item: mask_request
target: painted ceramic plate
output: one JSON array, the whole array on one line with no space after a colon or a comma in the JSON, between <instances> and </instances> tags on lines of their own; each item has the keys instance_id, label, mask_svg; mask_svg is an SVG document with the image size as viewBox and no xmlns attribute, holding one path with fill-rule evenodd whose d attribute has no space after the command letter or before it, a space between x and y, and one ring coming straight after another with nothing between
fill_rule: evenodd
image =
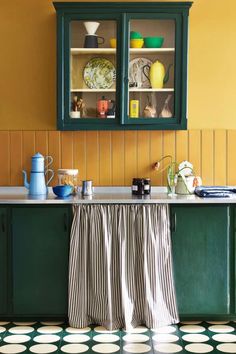
<instances>
[{"instance_id":1,"label":"painted ceramic plate","mask_svg":"<svg viewBox=\"0 0 236 354\"><path fill-rule=\"evenodd\" d=\"M151 66L152 62L152 61L146 58L136 58L130 61L129 66L129 86L131 87L144 88L151 88L150 82L148 78L145 75L149 76L149 69L148 67L144 68L145 65Z\"/></svg>"},{"instance_id":2,"label":"painted ceramic plate","mask_svg":"<svg viewBox=\"0 0 236 354\"><path fill-rule=\"evenodd\" d=\"M113 63L108 60L104 58L92 58L85 66L83 74L84 80L87 86L91 89L106 89L110 88L113 84L116 78L116 71L114 66Z\"/></svg>"}]
</instances>

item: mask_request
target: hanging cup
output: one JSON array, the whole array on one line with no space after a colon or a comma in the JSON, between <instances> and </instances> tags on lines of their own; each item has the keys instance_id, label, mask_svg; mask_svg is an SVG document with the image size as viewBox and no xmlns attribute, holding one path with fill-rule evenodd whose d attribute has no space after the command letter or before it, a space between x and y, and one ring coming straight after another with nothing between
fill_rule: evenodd
<instances>
[{"instance_id":1,"label":"hanging cup","mask_svg":"<svg viewBox=\"0 0 236 354\"><path fill-rule=\"evenodd\" d=\"M51 169L47 169L45 172L45 176L47 180L46 185L48 186L52 179L53 179L54 175L54 171ZM52 175L49 177L47 177L48 172L50 174Z\"/></svg>"},{"instance_id":2,"label":"hanging cup","mask_svg":"<svg viewBox=\"0 0 236 354\"><path fill-rule=\"evenodd\" d=\"M49 156L45 156L45 169L49 167L53 162L53 160L52 156L48 155Z\"/></svg>"}]
</instances>

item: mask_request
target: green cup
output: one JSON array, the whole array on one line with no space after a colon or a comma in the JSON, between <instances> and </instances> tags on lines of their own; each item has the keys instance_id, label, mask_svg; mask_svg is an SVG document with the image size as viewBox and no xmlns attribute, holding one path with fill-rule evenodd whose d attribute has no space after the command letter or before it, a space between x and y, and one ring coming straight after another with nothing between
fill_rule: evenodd
<instances>
[{"instance_id":1,"label":"green cup","mask_svg":"<svg viewBox=\"0 0 236 354\"><path fill-rule=\"evenodd\" d=\"M145 37L144 39L144 43L146 48L158 48L162 47L164 39L164 37Z\"/></svg>"}]
</instances>

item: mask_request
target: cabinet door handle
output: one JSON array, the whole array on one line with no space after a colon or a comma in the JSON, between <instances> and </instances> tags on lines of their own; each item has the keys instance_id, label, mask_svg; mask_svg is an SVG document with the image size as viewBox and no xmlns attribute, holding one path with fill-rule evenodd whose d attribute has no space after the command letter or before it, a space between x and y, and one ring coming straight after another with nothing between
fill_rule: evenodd
<instances>
[{"instance_id":1,"label":"cabinet door handle","mask_svg":"<svg viewBox=\"0 0 236 354\"><path fill-rule=\"evenodd\" d=\"M68 228L67 225L67 213L64 213L64 231L66 232Z\"/></svg>"},{"instance_id":2,"label":"cabinet door handle","mask_svg":"<svg viewBox=\"0 0 236 354\"><path fill-rule=\"evenodd\" d=\"M5 233L6 229L5 220L5 216L3 213L1 216L1 228L3 233Z\"/></svg>"},{"instance_id":3,"label":"cabinet door handle","mask_svg":"<svg viewBox=\"0 0 236 354\"><path fill-rule=\"evenodd\" d=\"M172 232L176 232L177 224L177 220L176 213L175 211L172 215L171 222L171 230Z\"/></svg>"}]
</instances>

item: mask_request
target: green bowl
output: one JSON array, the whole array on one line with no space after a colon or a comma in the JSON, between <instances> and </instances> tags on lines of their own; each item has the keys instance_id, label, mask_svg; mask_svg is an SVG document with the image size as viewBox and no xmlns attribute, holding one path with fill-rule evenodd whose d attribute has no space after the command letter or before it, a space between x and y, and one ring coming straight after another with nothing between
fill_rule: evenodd
<instances>
[{"instance_id":1,"label":"green bowl","mask_svg":"<svg viewBox=\"0 0 236 354\"><path fill-rule=\"evenodd\" d=\"M138 32L132 31L130 33L130 39L143 39L142 35Z\"/></svg>"},{"instance_id":2,"label":"green bowl","mask_svg":"<svg viewBox=\"0 0 236 354\"><path fill-rule=\"evenodd\" d=\"M144 43L146 48L158 48L162 47L164 39L164 37L145 37L144 39Z\"/></svg>"}]
</instances>

